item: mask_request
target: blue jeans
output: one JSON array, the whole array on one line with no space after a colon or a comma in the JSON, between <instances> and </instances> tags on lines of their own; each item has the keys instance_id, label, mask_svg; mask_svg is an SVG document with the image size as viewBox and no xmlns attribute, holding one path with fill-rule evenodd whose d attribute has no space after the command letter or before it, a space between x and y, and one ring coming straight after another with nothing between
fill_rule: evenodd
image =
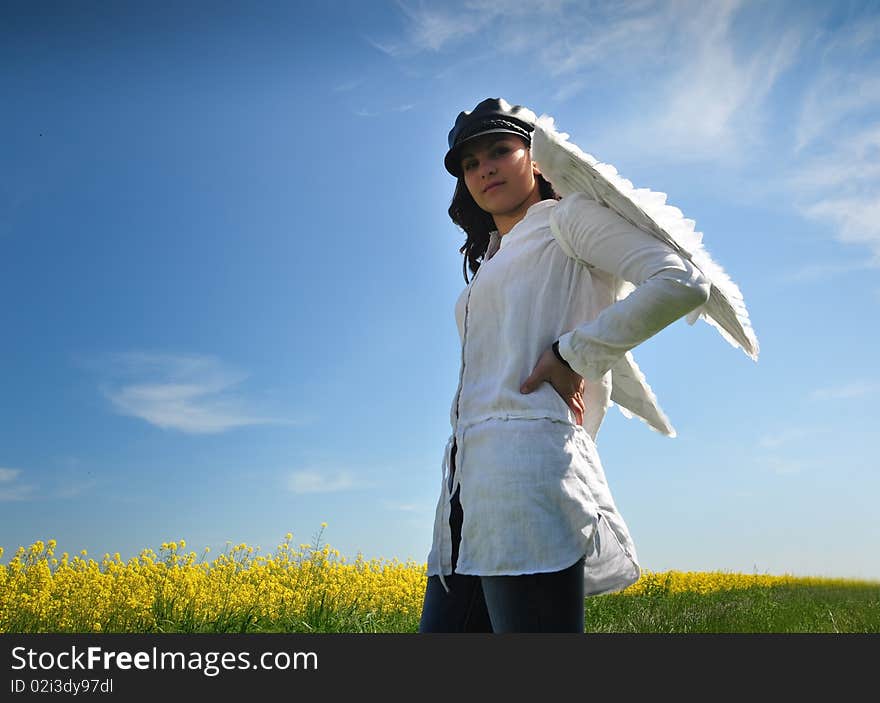
<instances>
[{"instance_id":1,"label":"blue jeans","mask_svg":"<svg viewBox=\"0 0 880 703\"><path fill-rule=\"evenodd\" d=\"M511 576L476 576L455 573L460 542L463 513L459 499L460 486L451 499L450 524L452 535L452 561L453 573L445 579L450 591L446 592L438 576L428 577L419 629L420 633L443 632L480 632L489 633L540 632L584 632L584 556L562 571ZM456 448L452 446L450 482L455 471L454 460Z\"/></svg>"}]
</instances>

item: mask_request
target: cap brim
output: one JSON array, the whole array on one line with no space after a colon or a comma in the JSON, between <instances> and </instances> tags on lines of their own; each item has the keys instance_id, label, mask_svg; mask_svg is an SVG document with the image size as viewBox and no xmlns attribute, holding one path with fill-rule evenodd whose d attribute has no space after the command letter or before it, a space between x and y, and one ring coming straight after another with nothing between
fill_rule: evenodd
<instances>
[{"instance_id":1,"label":"cap brim","mask_svg":"<svg viewBox=\"0 0 880 703\"><path fill-rule=\"evenodd\" d=\"M509 133L524 138L528 138L520 132L504 127L484 130L471 135L464 139L447 152L444 161L445 167L450 174L459 178L462 174L459 154L463 146L472 140L487 134L496 133Z\"/></svg>"}]
</instances>

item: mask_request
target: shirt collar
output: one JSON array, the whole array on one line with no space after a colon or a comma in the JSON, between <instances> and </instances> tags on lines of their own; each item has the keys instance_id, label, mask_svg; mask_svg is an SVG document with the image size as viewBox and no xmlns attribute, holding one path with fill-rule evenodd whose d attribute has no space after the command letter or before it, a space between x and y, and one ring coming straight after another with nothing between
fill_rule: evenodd
<instances>
[{"instance_id":1,"label":"shirt collar","mask_svg":"<svg viewBox=\"0 0 880 703\"><path fill-rule=\"evenodd\" d=\"M544 199L530 206L521 220L508 232L501 236L499 248L503 248L510 237L530 216L556 205L557 201L554 199Z\"/></svg>"}]
</instances>

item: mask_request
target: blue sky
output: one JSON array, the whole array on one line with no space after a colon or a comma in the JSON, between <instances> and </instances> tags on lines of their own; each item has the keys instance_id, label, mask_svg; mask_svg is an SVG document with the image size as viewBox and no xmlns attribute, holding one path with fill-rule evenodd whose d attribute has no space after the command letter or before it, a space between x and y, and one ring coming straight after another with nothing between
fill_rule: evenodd
<instances>
[{"instance_id":1,"label":"blue sky","mask_svg":"<svg viewBox=\"0 0 880 703\"><path fill-rule=\"evenodd\" d=\"M880 8L872 2L540 2L351 2L313 3L5 3L0 13L0 80L3 171L0 180L0 540L8 558L18 545L56 538L59 552L120 553L124 559L181 537L196 552L242 541L271 553L290 530L295 544L310 542L324 521L323 539L348 557L426 560L460 358L452 305L463 287L459 232L445 215L454 182L442 167L447 133L457 113L495 95L551 115L576 144L639 186L660 191L698 225L708 250L742 289L762 350L757 364L726 343L712 326L680 320L633 351L679 435L669 440L611 408L597 440L606 473L645 568L785 573L880 579L878 436L880 249Z\"/></svg>"}]
</instances>

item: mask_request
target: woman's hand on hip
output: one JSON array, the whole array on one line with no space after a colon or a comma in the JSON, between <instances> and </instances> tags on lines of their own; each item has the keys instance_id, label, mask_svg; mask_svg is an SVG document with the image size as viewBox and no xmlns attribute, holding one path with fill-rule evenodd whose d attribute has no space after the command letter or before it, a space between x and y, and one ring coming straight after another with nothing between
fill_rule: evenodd
<instances>
[{"instance_id":1,"label":"woman's hand on hip","mask_svg":"<svg viewBox=\"0 0 880 703\"><path fill-rule=\"evenodd\" d=\"M584 385L584 378L570 369L557 358L552 349L548 348L543 352L530 376L523 383L520 389L522 393L527 394L533 391L543 382L549 382L575 415L577 424L582 425L585 408L583 399Z\"/></svg>"}]
</instances>

